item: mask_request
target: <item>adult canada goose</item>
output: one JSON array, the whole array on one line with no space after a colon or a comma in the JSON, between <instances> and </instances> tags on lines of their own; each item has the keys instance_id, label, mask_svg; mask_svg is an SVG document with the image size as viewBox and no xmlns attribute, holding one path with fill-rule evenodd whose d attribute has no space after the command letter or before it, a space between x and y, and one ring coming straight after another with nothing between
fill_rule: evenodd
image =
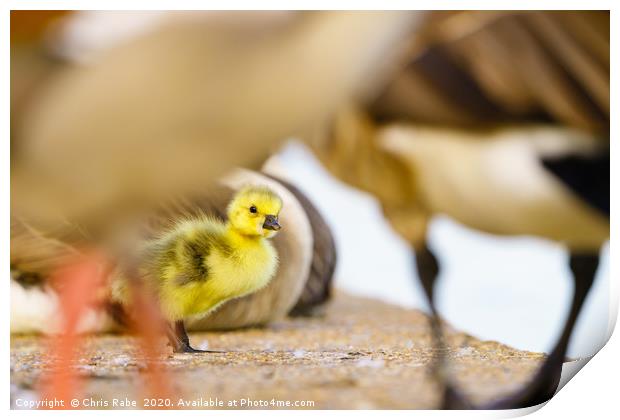
<instances>
[{"instance_id":1,"label":"adult canada goose","mask_svg":"<svg viewBox=\"0 0 620 420\"><path fill-rule=\"evenodd\" d=\"M566 243L571 253L571 265L576 285L573 304L563 334L538 375L519 393L493 406L513 409L549 399L557 387L564 352L576 318L592 280L598 258L598 247L609 236L609 121L610 30L609 11L441 11L428 13L418 31L411 35L409 52L403 56L402 65L373 99L362 104L364 114L348 110L340 111L327 131L316 137L312 145L324 164L341 179L376 195L394 228L415 247L419 274L430 299L439 264L424 243L428 219L436 212L442 211L472 226L500 234L535 234ZM448 385L443 407L463 406L464 400ZM590 135L562 128L571 127L586 130ZM555 124L544 128L531 124Z\"/></svg>"},{"instance_id":2,"label":"adult canada goose","mask_svg":"<svg viewBox=\"0 0 620 420\"><path fill-rule=\"evenodd\" d=\"M395 228L414 247L418 273L431 303L439 264L426 242L427 226L434 215L445 214L464 224L488 233L503 235L534 235L564 244L568 248L575 287L570 313L560 338L533 382L519 394L493 405L497 408L528 406L545 401L552 396L557 387L569 339L584 300L592 284L598 264L600 247L609 239L609 153L607 141L578 130L546 125L514 126L488 130L454 129L396 123L375 127L361 112L342 112L331 129L332 136L317 147L323 160L331 170L349 182L372 192L380 198L384 212ZM446 404L465 404L454 389L448 386ZM437 314L432 303L434 326L438 326Z\"/></svg>"},{"instance_id":3,"label":"adult canada goose","mask_svg":"<svg viewBox=\"0 0 620 420\"><path fill-rule=\"evenodd\" d=\"M188 324L188 330L226 329L262 325L283 317L295 308L296 312L308 313L328 300L336 261L335 246L331 232L320 214L307 198L297 188L273 175L245 170L236 170L224 178L206 194L183 200L175 200L173 204L165 206L148 221L148 235L153 236L170 226L176 220L195 216L199 214L211 214L225 220L227 204L237 191L245 185L254 184L265 185L277 193L286 209L280 216L281 225L286 226L272 241L280 260L276 274L267 286L253 294L226 302L216 311L210 315L192 319ZM69 234L60 229L56 232L35 232L23 221L16 219L12 221L11 258L12 271L11 294L11 333L30 332L54 333L59 328L57 295L46 280L54 265L75 251L75 243L68 242ZM104 313L90 312L80 326L86 331L104 331L117 328Z\"/></svg>"},{"instance_id":4,"label":"adult canada goose","mask_svg":"<svg viewBox=\"0 0 620 420\"><path fill-rule=\"evenodd\" d=\"M395 126L386 128L378 135L388 151L404 160L417 175L421 205L429 216L442 213L470 226L486 232L505 235L533 235L559 242L568 248L574 287L572 304L561 336L534 381L534 386L524 389L522 393L496 403L493 407L537 405L551 398L557 388L570 337L583 303L592 285L598 265L600 249L609 237L609 151L593 137L574 130L554 127L521 127L514 129L505 129L477 139L462 133L447 133L442 130L426 130L413 127ZM420 231L420 238L413 238L419 276L431 301L439 267L437 260L426 244L424 232Z\"/></svg>"}]
</instances>

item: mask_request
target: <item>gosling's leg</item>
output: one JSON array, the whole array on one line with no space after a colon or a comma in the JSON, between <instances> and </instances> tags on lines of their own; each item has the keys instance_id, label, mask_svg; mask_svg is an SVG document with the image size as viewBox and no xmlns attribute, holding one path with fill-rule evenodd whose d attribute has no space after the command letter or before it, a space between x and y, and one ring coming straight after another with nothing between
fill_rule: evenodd
<instances>
[{"instance_id":1,"label":"gosling's leg","mask_svg":"<svg viewBox=\"0 0 620 420\"><path fill-rule=\"evenodd\" d=\"M196 349L191 347L187 333L185 328L184 321L180 320L173 323L171 323L168 329L168 336L169 342L173 349L174 353L222 353L222 351Z\"/></svg>"},{"instance_id":2,"label":"gosling's leg","mask_svg":"<svg viewBox=\"0 0 620 420\"><path fill-rule=\"evenodd\" d=\"M446 363L443 351L446 347L441 328L440 318L436 309L434 299L434 291L435 285L439 272L439 265L437 259L424 242L424 244L414 247L418 275L423 287L431 313L430 321L434 347L439 351L432 367L432 373L436 380L443 388L443 392L441 405L441 409L468 409L473 406L458 392L454 386L450 384L446 371Z\"/></svg>"},{"instance_id":3,"label":"gosling's leg","mask_svg":"<svg viewBox=\"0 0 620 420\"><path fill-rule=\"evenodd\" d=\"M564 327L562 334L553 350L532 380L515 394L500 400L484 408L491 409L507 409L527 407L540 404L552 398L558 387L570 337L583 304L593 283L599 260L598 254L571 254L570 261L570 267L573 275L574 287L573 299L569 315Z\"/></svg>"}]
</instances>

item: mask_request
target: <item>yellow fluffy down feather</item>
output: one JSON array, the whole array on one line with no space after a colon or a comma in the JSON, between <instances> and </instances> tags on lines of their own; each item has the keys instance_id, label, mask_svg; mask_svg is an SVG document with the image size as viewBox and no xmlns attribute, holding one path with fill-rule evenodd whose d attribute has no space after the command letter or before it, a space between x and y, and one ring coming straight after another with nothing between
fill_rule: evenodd
<instances>
[{"instance_id":1,"label":"yellow fluffy down feather","mask_svg":"<svg viewBox=\"0 0 620 420\"><path fill-rule=\"evenodd\" d=\"M144 244L139 271L157 297L164 317L172 322L207 314L228 300L250 294L266 286L275 274L278 263L277 254L269 239L280 229L278 218L282 205L280 197L267 187L249 186L239 190L227 208L228 222L207 215L177 220L169 231L165 231L160 237ZM128 290L126 277L122 275L113 280L112 299L127 305L132 301Z\"/></svg>"}]
</instances>

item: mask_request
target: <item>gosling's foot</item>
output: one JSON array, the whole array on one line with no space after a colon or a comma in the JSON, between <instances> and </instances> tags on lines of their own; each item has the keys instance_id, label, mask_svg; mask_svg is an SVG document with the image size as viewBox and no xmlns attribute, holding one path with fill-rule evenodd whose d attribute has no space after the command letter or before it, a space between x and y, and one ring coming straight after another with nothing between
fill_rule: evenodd
<instances>
[{"instance_id":1,"label":"gosling's foot","mask_svg":"<svg viewBox=\"0 0 620 420\"><path fill-rule=\"evenodd\" d=\"M186 331L183 320L179 320L169 325L168 334L169 343L173 349L173 353L224 353L224 351L208 350L195 349L190 344L189 338Z\"/></svg>"},{"instance_id":2,"label":"gosling's foot","mask_svg":"<svg viewBox=\"0 0 620 420\"><path fill-rule=\"evenodd\" d=\"M212 350L205 350L193 348L189 343L180 343L180 344L173 347L173 352L176 353L225 353L224 351Z\"/></svg>"}]
</instances>

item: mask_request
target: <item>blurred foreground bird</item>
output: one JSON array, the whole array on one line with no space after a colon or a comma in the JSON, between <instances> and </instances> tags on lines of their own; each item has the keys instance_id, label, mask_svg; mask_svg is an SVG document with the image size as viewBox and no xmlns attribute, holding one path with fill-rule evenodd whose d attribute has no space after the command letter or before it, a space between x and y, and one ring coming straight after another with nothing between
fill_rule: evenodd
<instances>
[{"instance_id":1,"label":"blurred foreground bird","mask_svg":"<svg viewBox=\"0 0 620 420\"><path fill-rule=\"evenodd\" d=\"M171 194L180 194L214 184L217 178L237 165L255 168L283 141L324 121L340 104L373 88L374 77L384 73L384 60L397 52L394 43L410 30L413 14L398 12L342 12L306 14L273 32L260 25L252 31L207 24L202 19L211 15L198 13L178 19L178 13L153 30L113 47L87 66L64 66L28 92L29 101L20 101L19 115L12 115L11 211L17 235L41 237L40 232L55 232L68 239L79 238L78 245L66 247L64 240L57 244L55 235L45 238L46 243L80 257L83 249L94 247L107 252L116 235L127 230L138 213L147 212ZM74 338L80 324L64 324L65 345L58 346L62 360L74 357ZM156 334L150 327L158 322L145 302L144 318L137 331L147 331L150 344ZM84 278L65 270L58 280L71 290ZM53 256L40 265L52 273L71 261ZM61 379L47 389L59 398L70 399L76 387L55 394ZM80 319L90 307L86 298L75 311ZM61 311L73 297L71 293L60 296ZM81 270L95 273L99 259L91 259L92 270ZM19 247L25 256L29 247Z\"/></svg>"},{"instance_id":2,"label":"blurred foreground bird","mask_svg":"<svg viewBox=\"0 0 620 420\"><path fill-rule=\"evenodd\" d=\"M275 27L217 25L217 15L206 13L187 14L170 12L159 26L110 48L86 65L66 65L47 78L14 119L11 189L13 211L38 223L56 224L63 218L105 230L115 225L131 211L155 205L169 193L187 191L210 183L235 166L256 168L286 139L306 132L329 118L331 113L350 98L364 95L376 85L375 78L389 70L384 59L395 55L400 50L393 43L410 30L413 15L399 12L349 12L301 14Z\"/></svg>"}]
</instances>

